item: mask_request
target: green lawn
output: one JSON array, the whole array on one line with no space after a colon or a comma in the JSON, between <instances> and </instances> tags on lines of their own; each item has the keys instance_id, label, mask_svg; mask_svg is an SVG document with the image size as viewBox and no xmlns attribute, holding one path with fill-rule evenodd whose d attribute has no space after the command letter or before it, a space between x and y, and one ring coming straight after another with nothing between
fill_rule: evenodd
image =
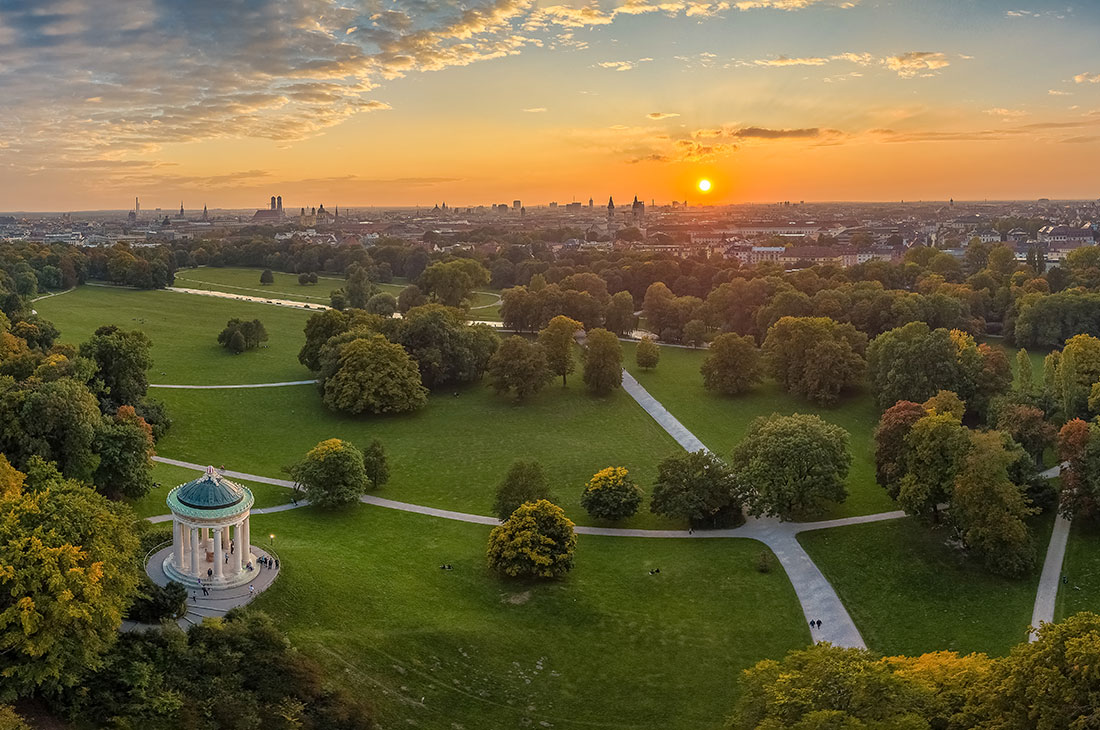
<instances>
[{"instance_id":1,"label":"green lawn","mask_svg":"<svg viewBox=\"0 0 1100 730\"><path fill-rule=\"evenodd\" d=\"M862 393L847 397L837 408L823 408L782 392L774 382L768 381L750 393L736 397L719 396L703 389L700 368L707 351L663 346L658 367L652 371L644 371L635 365L633 343L624 343L624 364L639 382L710 449L721 456L728 457L734 445L743 437L754 418L772 414L811 413L842 427L850 433L853 462L848 481L849 496L846 502L835 507L826 517L861 515L896 509L896 505L875 481L873 431L879 415L869 394Z\"/></svg>"},{"instance_id":2,"label":"green lawn","mask_svg":"<svg viewBox=\"0 0 1100 730\"><path fill-rule=\"evenodd\" d=\"M140 290L95 286L83 286L71 292L39 301L34 307L61 330L61 341L76 344L88 338L97 327L107 324L144 331L151 338L154 364L149 373L149 382L176 384L237 384L309 379L312 374L297 362L297 354L304 341L304 327L310 313L303 310L203 296L155 290ZM232 354L217 343L217 336L228 320L235 317L245 319L259 318L264 324L270 338L264 347L239 355ZM163 391L153 390L152 394L158 398Z\"/></svg>"},{"instance_id":3,"label":"green lawn","mask_svg":"<svg viewBox=\"0 0 1100 730\"><path fill-rule=\"evenodd\" d=\"M200 267L201 268L179 270L176 274L175 287L227 292L250 296L266 297L328 305L331 291L344 287L345 281L341 278L321 275L317 284L298 284L297 275L273 271L274 283L267 285L258 283L263 269ZM481 291L474 293L469 306L486 308L473 310L470 316L479 319L500 320L497 292ZM393 283L375 284L383 291L397 297L409 283L403 279L395 279Z\"/></svg>"},{"instance_id":4,"label":"green lawn","mask_svg":"<svg viewBox=\"0 0 1100 730\"><path fill-rule=\"evenodd\" d=\"M138 517L144 518L165 514L169 511L165 502L169 491L174 487L202 476L200 472L171 465L155 462L153 470L153 480L161 486L155 487L141 499L130 503ZM238 481L241 485L249 488L253 493L255 500L254 508L262 508L284 504L291 501L291 490L282 487L261 483ZM271 475L280 478L279 474Z\"/></svg>"},{"instance_id":5,"label":"green lawn","mask_svg":"<svg viewBox=\"0 0 1100 730\"><path fill-rule=\"evenodd\" d=\"M311 508L254 517L256 534L274 533L283 571L277 583L256 600L256 607L272 614L296 645L317 657L339 681L376 705L385 727L497 729L526 727L591 728L718 729L733 705L738 671L764 658L778 657L810 640L794 592L782 571L760 574L752 567L763 546L748 540L669 540L580 536L575 569L564 581L528 585L501 581L486 572L484 554L489 528L359 505L345 512L324 513ZM454 566L452 572L437 569L444 561Z\"/></svg>"},{"instance_id":6,"label":"green lawn","mask_svg":"<svg viewBox=\"0 0 1100 730\"><path fill-rule=\"evenodd\" d=\"M931 531L909 518L801 533L799 541L835 588L870 648L884 653L913 655L936 650L975 651L1001 655L1024 639L1031 618L1042 560L1054 518L1049 513L1032 522L1040 557L1035 573L1020 580L995 577L945 544L945 531Z\"/></svg>"},{"instance_id":7,"label":"green lawn","mask_svg":"<svg viewBox=\"0 0 1100 730\"><path fill-rule=\"evenodd\" d=\"M1072 526L1062 570L1067 582L1059 587L1055 619L1060 620L1081 611L1100 612L1100 526L1078 519Z\"/></svg>"},{"instance_id":8,"label":"green lawn","mask_svg":"<svg viewBox=\"0 0 1100 730\"><path fill-rule=\"evenodd\" d=\"M451 392L435 394L423 410L399 416L346 417L327 410L314 386L229 390L158 390L155 395L166 403L175 424L158 445L160 455L200 463L212 463L243 472L279 477L279 468L298 459L321 440L338 436L364 447L374 438L381 439L391 459L392 479L379 494L388 498L455 510L489 515L496 486L514 459L537 459L543 464L559 503L576 522L591 522L579 506L579 495L592 473L611 465L627 466L647 491L655 476L657 463L680 447L622 390L602 399L587 395L576 377L565 390L555 383L522 405L515 405L510 397L495 395L483 382L462 389L457 399ZM640 527L669 526L644 510L627 524Z\"/></svg>"}]
</instances>

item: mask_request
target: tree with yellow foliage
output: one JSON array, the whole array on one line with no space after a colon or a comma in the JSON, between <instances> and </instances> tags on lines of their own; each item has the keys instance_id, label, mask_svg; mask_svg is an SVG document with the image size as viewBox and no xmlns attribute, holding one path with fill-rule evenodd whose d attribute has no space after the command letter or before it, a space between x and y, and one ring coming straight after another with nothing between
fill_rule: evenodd
<instances>
[{"instance_id":1,"label":"tree with yellow foliage","mask_svg":"<svg viewBox=\"0 0 1100 730\"><path fill-rule=\"evenodd\" d=\"M568 519L561 508L544 499L520 505L507 520L493 529L490 535L487 556L490 569L501 575L516 578L561 578L572 568L576 541L573 522Z\"/></svg>"},{"instance_id":2,"label":"tree with yellow foliage","mask_svg":"<svg viewBox=\"0 0 1100 730\"><path fill-rule=\"evenodd\" d=\"M580 500L582 507L592 516L599 519L620 520L634 515L642 502L642 491L629 475L628 470L622 467L608 467L596 473L587 484Z\"/></svg>"}]
</instances>

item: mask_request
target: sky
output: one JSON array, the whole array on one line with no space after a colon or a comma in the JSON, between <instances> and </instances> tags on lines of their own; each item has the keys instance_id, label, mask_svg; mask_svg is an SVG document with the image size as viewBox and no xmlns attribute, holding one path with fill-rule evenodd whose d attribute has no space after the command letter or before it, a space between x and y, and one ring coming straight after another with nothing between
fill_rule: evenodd
<instances>
[{"instance_id":1,"label":"sky","mask_svg":"<svg viewBox=\"0 0 1100 730\"><path fill-rule=\"evenodd\" d=\"M992 0L603 0L558 5L564 0L0 0L0 211L127 209L139 195L144 208L258 208L282 194L286 208L509 203L515 198L530 206L608 198L721 204L782 201L1100 198L1100 2L999 2ZM714 182L708 195L696 188L701 177Z\"/></svg>"}]
</instances>

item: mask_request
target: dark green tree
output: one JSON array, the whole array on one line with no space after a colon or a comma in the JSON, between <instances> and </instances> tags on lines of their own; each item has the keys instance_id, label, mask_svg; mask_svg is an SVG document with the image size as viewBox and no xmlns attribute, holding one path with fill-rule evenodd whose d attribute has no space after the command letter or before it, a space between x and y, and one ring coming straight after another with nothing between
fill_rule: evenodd
<instances>
[{"instance_id":1,"label":"dark green tree","mask_svg":"<svg viewBox=\"0 0 1100 730\"><path fill-rule=\"evenodd\" d=\"M515 335L504 340L489 361L487 369L491 385L497 393L514 392L517 401L522 401L541 390L553 376L547 365L546 349L540 344L531 342L521 336Z\"/></svg>"},{"instance_id":2,"label":"dark green tree","mask_svg":"<svg viewBox=\"0 0 1100 730\"><path fill-rule=\"evenodd\" d=\"M365 473L372 489L376 489L388 483L390 476L389 462L382 442L378 439L373 439L367 448L363 450L363 464Z\"/></svg>"},{"instance_id":3,"label":"dark green tree","mask_svg":"<svg viewBox=\"0 0 1100 730\"><path fill-rule=\"evenodd\" d=\"M740 498L736 481L723 461L707 451L672 455L658 464L658 476L651 493L650 509L653 513L676 519L685 519L697 523L709 521L712 525L716 524L720 515L731 512L740 513Z\"/></svg>"},{"instance_id":4,"label":"dark green tree","mask_svg":"<svg viewBox=\"0 0 1100 730\"><path fill-rule=\"evenodd\" d=\"M354 503L371 486L364 468L364 455L351 443L335 438L321 442L307 453L302 461L290 468L294 480L299 483L312 504L324 508L343 507Z\"/></svg>"},{"instance_id":5,"label":"dark green tree","mask_svg":"<svg viewBox=\"0 0 1100 730\"><path fill-rule=\"evenodd\" d=\"M613 333L601 328L597 328L588 332L582 356L583 360L583 380L590 391L598 395L606 395L615 389L621 387L622 379L622 345Z\"/></svg>"},{"instance_id":6,"label":"dark green tree","mask_svg":"<svg viewBox=\"0 0 1100 730\"><path fill-rule=\"evenodd\" d=\"M515 460L496 490L496 495L493 507L493 514L504 521L521 505L528 502L551 499L547 479L540 463L536 461Z\"/></svg>"}]
</instances>

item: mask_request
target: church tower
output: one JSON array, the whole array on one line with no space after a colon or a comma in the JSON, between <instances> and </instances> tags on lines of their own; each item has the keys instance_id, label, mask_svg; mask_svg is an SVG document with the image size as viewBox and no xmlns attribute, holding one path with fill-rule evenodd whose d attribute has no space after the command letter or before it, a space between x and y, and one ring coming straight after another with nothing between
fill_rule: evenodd
<instances>
[{"instance_id":1,"label":"church tower","mask_svg":"<svg viewBox=\"0 0 1100 730\"><path fill-rule=\"evenodd\" d=\"M613 201L613 197L609 197L609 202L607 208L607 218L608 224L613 224L615 207Z\"/></svg>"}]
</instances>

